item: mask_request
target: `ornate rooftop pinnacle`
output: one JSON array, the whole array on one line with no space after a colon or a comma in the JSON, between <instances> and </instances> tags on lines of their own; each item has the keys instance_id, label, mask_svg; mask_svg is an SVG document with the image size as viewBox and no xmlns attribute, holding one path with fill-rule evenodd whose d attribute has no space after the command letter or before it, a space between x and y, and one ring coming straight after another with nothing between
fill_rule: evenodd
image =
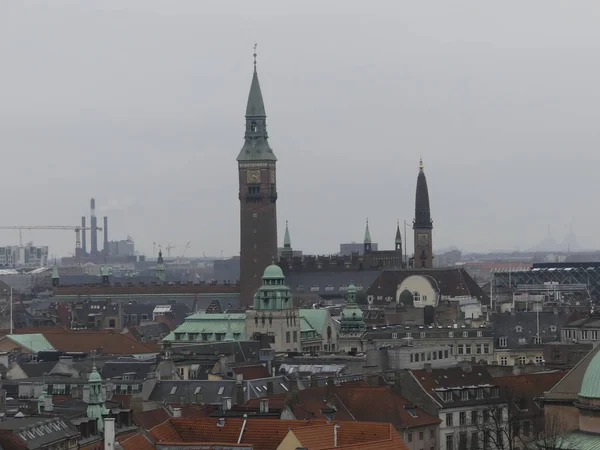
<instances>
[{"instance_id":1,"label":"ornate rooftop pinnacle","mask_svg":"<svg viewBox=\"0 0 600 450\"><path fill-rule=\"evenodd\" d=\"M422 157L421 157L419 161L419 169L421 170L425 169L424 168Z\"/></svg>"},{"instance_id":2,"label":"ornate rooftop pinnacle","mask_svg":"<svg viewBox=\"0 0 600 450\"><path fill-rule=\"evenodd\" d=\"M371 244L371 238L369 229L368 218L366 220L366 226L364 239L364 243L367 244Z\"/></svg>"}]
</instances>

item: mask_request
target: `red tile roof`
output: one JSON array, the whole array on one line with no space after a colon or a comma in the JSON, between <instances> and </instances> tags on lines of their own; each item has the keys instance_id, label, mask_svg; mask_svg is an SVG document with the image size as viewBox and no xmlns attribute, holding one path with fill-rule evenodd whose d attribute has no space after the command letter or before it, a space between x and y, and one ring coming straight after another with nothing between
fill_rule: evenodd
<instances>
[{"instance_id":1,"label":"red tile roof","mask_svg":"<svg viewBox=\"0 0 600 450\"><path fill-rule=\"evenodd\" d=\"M156 426L168 420L171 416L162 408L155 409L141 412L133 411L133 419L134 423L146 430L150 430Z\"/></svg>"},{"instance_id":2,"label":"red tile roof","mask_svg":"<svg viewBox=\"0 0 600 450\"><path fill-rule=\"evenodd\" d=\"M158 442L182 442L183 440L181 435L177 431L173 425L170 419L156 426L149 430L150 436Z\"/></svg>"},{"instance_id":3,"label":"red tile roof","mask_svg":"<svg viewBox=\"0 0 600 450\"><path fill-rule=\"evenodd\" d=\"M244 380L251 380L263 378L269 378L271 375L266 367L261 364L255 365L241 366L232 368L233 372L237 375L238 374L242 374Z\"/></svg>"},{"instance_id":4,"label":"red tile roof","mask_svg":"<svg viewBox=\"0 0 600 450\"><path fill-rule=\"evenodd\" d=\"M134 340L130 335L112 331L89 331L77 331L44 333L44 335L53 347L58 350L74 352L90 352L95 350L99 350L104 354L109 355L139 353L155 353L154 349L150 348L143 344Z\"/></svg>"},{"instance_id":5,"label":"red tile roof","mask_svg":"<svg viewBox=\"0 0 600 450\"><path fill-rule=\"evenodd\" d=\"M117 440L121 446L125 450L154 450L155 448L154 443L150 442L143 433L133 433L133 435L123 436L117 436Z\"/></svg>"},{"instance_id":6,"label":"red tile roof","mask_svg":"<svg viewBox=\"0 0 600 450\"><path fill-rule=\"evenodd\" d=\"M542 397L544 393L551 390L567 373L566 371L551 372L498 377L494 378L494 382L505 392L506 397L511 403L514 412L519 414L530 415L534 415L536 411L541 412L540 408L536 402L536 398Z\"/></svg>"},{"instance_id":7,"label":"red tile roof","mask_svg":"<svg viewBox=\"0 0 600 450\"><path fill-rule=\"evenodd\" d=\"M408 449L392 425L388 423L358 422L343 422L339 423L332 423L321 425L298 428L292 427L291 431L306 450L325 450L334 448L339 449L358 449L362 448L369 449L379 449L383 448L404 449ZM336 425L338 425L337 430L337 446L335 446L334 439Z\"/></svg>"},{"instance_id":8,"label":"red tile roof","mask_svg":"<svg viewBox=\"0 0 600 450\"><path fill-rule=\"evenodd\" d=\"M495 381L484 366L472 366L472 370L464 370L459 367L453 367L441 369L433 369L430 371L424 369L418 370L412 370L410 371L427 392L432 393L439 388L458 388L466 386L488 385L493 385Z\"/></svg>"}]
</instances>

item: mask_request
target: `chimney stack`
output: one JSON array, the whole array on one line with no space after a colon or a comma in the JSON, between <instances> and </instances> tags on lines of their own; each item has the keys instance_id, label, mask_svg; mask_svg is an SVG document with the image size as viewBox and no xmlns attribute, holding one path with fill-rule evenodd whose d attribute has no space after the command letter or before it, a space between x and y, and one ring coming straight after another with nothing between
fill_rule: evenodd
<instances>
[{"instance_id":1,"label":"chimney stack","mask_svg":"<svg viewBox=\"0 0 600 450\"><path fill-rule=\"evenodd\" d=\"M104 450L115 450L115 418L104 418Z\"/></svg>"},{"instance_id":2,"label":"chimney stack","mask_svg":"<svg viewBox=\"0 0 600 450\"><path fill-rule=\"evenodd\" d=\"M104 257L108 256L108 220L107 216L103 216L103 226L104 240L103 245Z\"/></svg>"},{"instance_id":3,"label":"chimney stack","mask_svg":"<svg viewBox=\"0 0 600 450\"><path fill-rule=\"evenodd\" d=\"M182 412L181 408L173 408L172 413L174 418L181 418L182 416Z\"/></svg>"},{"instance_id":4,"label":"chimney stack","mask_svg":"<svg viewBox=\"0 0 600 450\"><path fill-rule=\"evenodd\" d=\"M81 221L81 225L82 229L81 230L82 233L81 237L82 253L84 256L87 255L87 251L86 232L86 220L85 216L82 216Z\"/></svg>"},{"instance_id":5,"label":"chimney stack","mask_svg":"<svg viewBox=\"0 0 600 450\"><path fill-rule=\"evenodd\" d=\"M97 243L97 222L95 210L95 199L91 197L90 204L90 229L91 227L90 233L91 249L90 254L94 256L97 255L98 250Z\"/></svg>"}]
</instances>

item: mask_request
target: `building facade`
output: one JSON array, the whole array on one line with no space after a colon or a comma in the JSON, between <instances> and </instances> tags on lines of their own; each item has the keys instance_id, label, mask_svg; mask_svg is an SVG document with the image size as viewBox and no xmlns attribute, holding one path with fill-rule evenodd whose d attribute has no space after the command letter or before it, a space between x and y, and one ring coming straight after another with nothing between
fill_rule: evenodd
<instances>
[{"instance_id":1,"label":"building facade","mask_svg":"<svg viewBox=\"0 0 600 450\"><path fill-rule=\"evenodd\" d=\"M265 108L256 69L256 53L255 55L254 70L247 104L246 115L245 142L237 158L238 164L240 215L240 278L241 304L250 306L255 291L261 286L261 273L276 260L278 251L277 244L277 226L276 203L277 199L276 176L276 157L268 142Z\"/></svg>"}]
</instances>

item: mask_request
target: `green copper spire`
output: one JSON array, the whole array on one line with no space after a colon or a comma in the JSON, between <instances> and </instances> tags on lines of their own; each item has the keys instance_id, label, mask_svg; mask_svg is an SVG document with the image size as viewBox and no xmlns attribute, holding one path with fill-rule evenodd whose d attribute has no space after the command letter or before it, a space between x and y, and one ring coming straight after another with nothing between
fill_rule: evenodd
<instances>
[{"instance_id":1,"label":"green copper spire","mask_svg":"<svg viewBox=\"0 0 600 450\"><path fill-rule=\"evenodd\" d=\"M237 158L238 161L276 161L277 159L269 145L266 127L266 115L265 108L256 68L256 44L254 50L254 70L246 110L246 120L245 143Z\"/></svg>"},{"instance_id":2,"label":"green copper spire","mask_svg":"<svg viewBox=\"0 0 600 450\"><path fill-rule=\"evenodd\" d=\"M288 227L288 221L286 221L286 225L284 237L284 247L288 248L291 247L291 242L290 235Z\"/></svg>"},{"instance_id":3,"label":"green copper spire","mask_svg":"<svg viewBox=\"0 0 600 450\"><path fill-rule=\"evenodd\" d=\"M104 426L103 417L109 414L110 411L105 407L105 400L106 402L105 393L102 384L102 379L94 363L92 371L88 379L88 387L89 391L87 403L88 403L86 414L88 418L96 419L97 423L97 430L102 431Z\"/></svg>"},{"instance_id":4,"label":"green copper spire","mask_svg":"<svg viewBox=\"0 0 600 450\"><path fill-rule=\"evenodd\" d=\"M340 334L344 335L355 334L359 334L365 331L366 327L362 310L360 308L356 302L356 297L357 289L353 282L347 287L347 302L341 313L340 330Z\"/></svg>"},{"instance_id":5,"label":"green copper spire","mask_svg":"<svg viewBox=\"0 0 600 450\"><path fill-rule=\"evenodd\" d=\"M366 226L364 238L364 243L366 244L370 244L372 243L369 229L368 220L367 218L366 225Z\"/></svg>"}]
</instances>

